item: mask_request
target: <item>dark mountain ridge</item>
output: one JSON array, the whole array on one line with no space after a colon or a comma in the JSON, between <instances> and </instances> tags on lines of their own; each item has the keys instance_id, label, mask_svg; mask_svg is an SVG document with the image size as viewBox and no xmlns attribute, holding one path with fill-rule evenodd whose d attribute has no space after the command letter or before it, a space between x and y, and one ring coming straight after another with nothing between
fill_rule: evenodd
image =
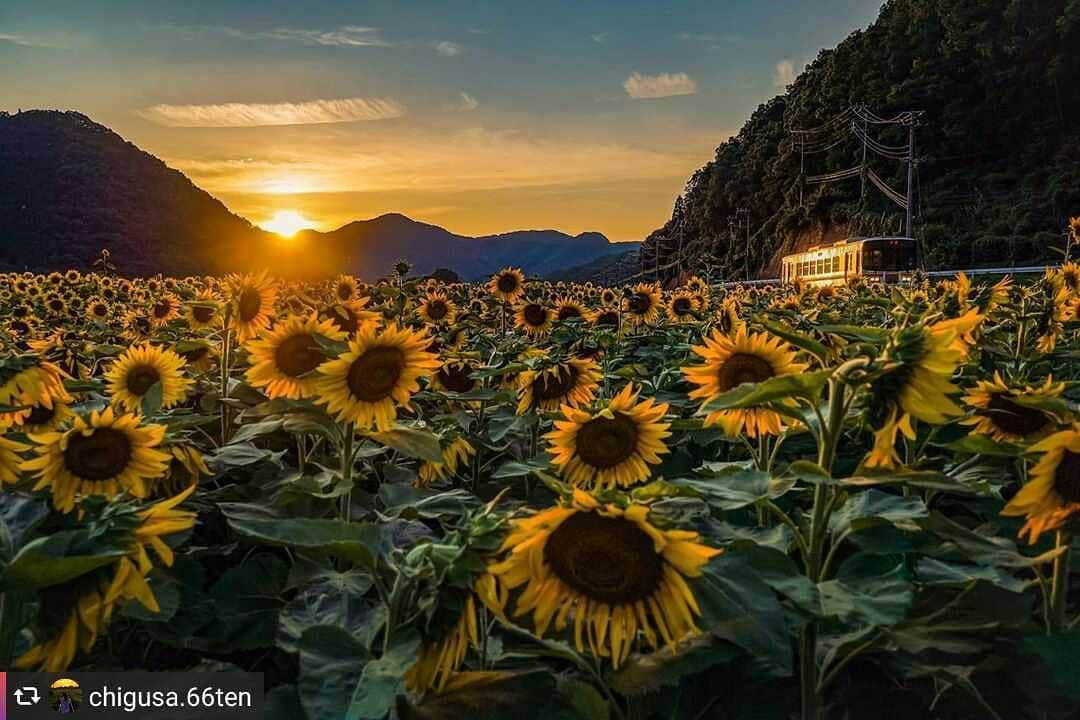
<instances>
[{"instance_id":1,"label":"dark mountain ridge","mask_svg":"<svg viewBox=\"0 0 1080 720\"><path fill-rule=\"evenodd\" d=\"M420 275L441 267L453 269L466 279L479 279L510 263L533 275L544 275L635 246L611 243L600 233L588 232L573 236L553 230L530 230L473 238L393 213L351 223L329 232L305 231L288 240L261 230L157 158L78 112L36 110L0 115L0 270L89 269L105 248L120 271L127 275L217 273L266 267L284 275L309 277L351 272L369 281L388 274L397 260L408 259Z\"/></svg>"}]
</instances>

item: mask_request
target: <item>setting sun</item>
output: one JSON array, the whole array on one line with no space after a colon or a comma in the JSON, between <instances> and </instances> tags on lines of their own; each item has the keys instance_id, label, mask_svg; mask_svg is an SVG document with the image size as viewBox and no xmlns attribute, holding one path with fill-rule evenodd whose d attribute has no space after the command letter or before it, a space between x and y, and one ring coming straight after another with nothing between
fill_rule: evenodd
<instances>
[{"instance_id":1,"label":"setting sun","mask_svg":"<svg viewBox=\"0 0 1080 720\"><path fill-rule=\"evenodd\" d=\"M275 233L284 237L289 237L301 230L306 229L313 228L314 224L298 212L290 210L276 212L271 219L260 224L263 229Z\"/></svg>"}]
</instances>

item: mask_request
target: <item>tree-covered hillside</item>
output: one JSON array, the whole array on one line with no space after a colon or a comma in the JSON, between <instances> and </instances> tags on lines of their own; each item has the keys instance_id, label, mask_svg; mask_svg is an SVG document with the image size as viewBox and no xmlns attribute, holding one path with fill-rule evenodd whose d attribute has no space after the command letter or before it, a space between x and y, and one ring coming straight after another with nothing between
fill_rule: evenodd
<instances>
[{"instance_id":1,"label":"tree-covered hillside","mask_svg":"<svg viewBox=\"0 0 1080 720\"><path fill-rule=\"evenodd\" d=\"M872 26L854 33L832 50L824 50L784 93L759 107L739 133L718 147L714 159L692 175L669 223L651 234L644 247L646 258L659 250L662 265L675 259L681 244L684 259L708 248L724 259L727 274L741 277L745 260L745 217L738 208L747 208L753 241L749 245L751 272L768 276L776 272L781 255L849 235L894 232L902 229L903 211L870 185L863 197L859 177L827 185L804 184L804 201L800 207L800 154L794 150L790 129L818 127L860 102L884 118L911 109L925 111L917 131L915 232L929 267L964 267L1061 259L1053 248L1063 246L1063 230L1070 214L1080 214L1080 0L889 0ZM826 152L806 156L806 176L860 166L863 144L852 137ZM870 167L895 190L905 191L906 164L871 154ZM906 128L883 126L870 134L883 145L902 146L908 141Z\"/></svg>"}]
</instances>

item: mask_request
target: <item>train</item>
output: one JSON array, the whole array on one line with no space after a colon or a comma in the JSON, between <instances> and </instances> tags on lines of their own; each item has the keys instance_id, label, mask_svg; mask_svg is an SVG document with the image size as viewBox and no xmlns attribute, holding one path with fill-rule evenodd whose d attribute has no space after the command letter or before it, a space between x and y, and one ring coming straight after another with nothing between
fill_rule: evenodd
<instances>
[{"instance_id":1,"label":"train","mask_svg":"<svg viewBox=\"0 0 1080 720\"><path fill-rule=\"evenodd\" d=\"M781 282L786 283L801 281L814 286L843 285L855 277L890 283L904 282L911 277L917 266L917 247L914 238L895 236L876 237L853 237L825 246L812 246L807 251L786 256L782 260Z\"/></svg>"}]
</instances>

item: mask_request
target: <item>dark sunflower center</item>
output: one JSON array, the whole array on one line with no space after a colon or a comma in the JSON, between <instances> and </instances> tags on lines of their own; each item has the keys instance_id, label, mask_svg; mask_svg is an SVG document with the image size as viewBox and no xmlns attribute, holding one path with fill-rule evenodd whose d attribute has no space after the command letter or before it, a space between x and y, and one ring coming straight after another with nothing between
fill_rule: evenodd
<instances>
[{"instance_id":1,"label":"dark sunflower center","mask_svg":"<svg viewBox=\"0 0 1080 720\"><path fill-rule=\"evenodd\" d=\"M50 408L40 405L33 406L29 415L26 419L26 422L31 425L40 425L48 422L52 420L56 413L57 406L54 402L54 406Z\"/></svg>"},{"instance_id":2,"label":"dark sunflower center","mask_svg":"<svg viewBox=\"0 0 1080 720\"><path fill-rule=\"evenodd\" d=\"M1080 454L1065 450L1061 460L1055 471L1054 480L1054 491L1067 503L1080 503Z\"/></svg>"},{"instance_id":3,"label":"dark sunflower center","mask_svg":"<svg viewBox=\"0 0 1080 720\"><path fill-rule=\"evenodd\" d=\"M240 295L238 306L238 313L241 320L245 322L249 322L255 318L259 313L262 307L262 299L260 294L255 288L246 288Z\"/></svg>"},{"instance_id":4,"label":"dark sunflower center","mask_svg":"<svg viewBox=\"0 0 1080 720\"><path fill-rule=\"evenodd\" d=\"M545 401L563 398L575 387L579 369L572 365L561 365L552 372L541 374L534 382L532 387L535 399Z\"/></svg>"},{"instance_id":5,"label":"dark sunflower center","mask_svg":"<svg viewBox=\"0 0 1080 720\"><path fill-rule=\"evenodd\" d=\"M614 467L633 456L637 446L638 434L637 426L633 419L616 411L611 418L600 416L587 421L578 431L576 444L578 455L582 461L594 468L603 469Z\"/></svg>"},{"instance_id":6,"label":"dark sunflower center","mask_svg":"<svg viewBox=\"0 0 1080 720\"><path fill-rule=\"evenodd\" d=\"M726 391L745 383L757 383L769 379L775 375L771 364L758 356L738 353L728 358L721 366L718 371L718 381L721 391Z\"/></svg>"},{"instance_id":7,"label":"dark sunflower center","mask_svg":"<svg viewBox=\"0 0 1080 720\"><path fill-rule=\"evenodd\" d=\"M49 304L49 308L54 312L58 312L62 310L64 306L63 302L58 299L52 299Z\"/></svg>"},{"instance_id":8,"label":"dark sunflower center","mask_svg":"<svg viewBox=\"0 0 1080 720\"><path fill-rule=\"evenodd\" d=\"M131 369L127 375L126 380L126 387L129 392L137 396L141 396L148 392L151 387L160 380L160 376L158 372L154 367L146 365L140 365Z\"/></svg>"},{"instance_id":9,"label":"dark sunflower center","mask_svg":"<svg viewBox=\"0 0 1080 720\"><path fill-rule=\"evenodd\" d=\"M209 348L206 346L201 346L182 352L181 354L187 362L197 362L207 356L209 352Z\"/></svg>"},{"instance_id":10,"label":"dark sunflower center","mask_svg":"<svg viewBox=\"0 0 1080 720\"><path fill-rule=\"evenodd\" d=\"M274 350L274 359L276 367L284 374L291 377L299 377L314 371L325 359L313 335L306 333L301 333L287 338Z\"/></svg>"},{"instance_id":11,"label":"dark sunflower center","mask_svg":"<svg viewBox=\"0 0 1080 720\"><path fill-rule=\"evenodd\" d=\"M675 299L673 306L674 311L679 315L688 314L691 309L691 303L689 299L684 297L680 297Z\"/></svg>"},{"instance_id":12,"label":"dark sunflower center","mask_svg":"<svg viewBox=\"0 0 1080 720\"><path fill-rule=\"evenodd\" d=\"M390 396L406 366L405 357L401 350L395 347L381 346L369 350L355 360L350 367L347 376L347 384L351 392L357 399L367 402L377 402Z\"/></svg>"},{"instance_id":13,"label":"dark sunflower center","mask_svg":"<svg viewBox=\"0 0 1080 720\"><path fill-rule=\"evenodd\" d=\"M201 306L194 306L192 309L192 315L197 322L206 323L212 319L214 315L214 309L209 307Z\"/></svg>"},{"instance_id":14,"label":"dark sunflower center","mask_svg":"<svg viewBox=\"0 0 1080 720\"><path fill-rule=\"evenodd\" d=\"M450 365L444 367L438 371L437 377L441 385L451 392L464 393L470 391L475 387L476 381L470 375L472 370L467 366Z\"/></svg>"},{"instance_id":15,"label":"dark sunflower center","mask_svg":"<svg viewBox=\"0 0 1080 720\"><path fill-rule=\"evenodd\" d=\"M558 318L561 321L565 321L571 318L577 317L581 317L582 314L576 306L572 305L564 305L559 309Z\"/></svg>"},{"instance_id":16,"label":"dark sunflower center","mask_svg":"<svg viewBox=\"0 0 1080 720\"><path fill-rule=\"evenodd\" d=\"M648 294L639 292L634 294L630 299L628 303L628 309L633 313L637 315L643 315L647 313L651 306L651 299Z\"/></svg>"},{"instance_id":17,"label":"dark sunflower center","mask_svg":"<svg viewBox=\"0 0 1080 720\"><path fill-rule=\"evenodd\" d=\"M153 311L154 316L158 318L163 318L167 316L171 310L171 304L163 301L154 304Z\"/></svg>"},{"instance_id":18,"label":"dark sunflower center","mask_svg":"<svg viewBox=\"0 0 1080 720\"><path fill-rule=\"evenodd\" d=\"M102 317L106 316L108 309L105 305L101 304L95 304L92 308L93 314L98 317Z\"/></svg>"},{"instance_id":19,"label":"dark sunflower center","mask_svg":"<svg viewBox=\"0 0 1080 720\"><path fill-rule=\"evenodd\" d=\"M1013 401L1010 394L996 393L991 395L988 405L994 425L1008 433L1020 436L1026 436L1044 429L1050 422L1050 418L1044 413L1037 409L1021 405Z\"/></svg>"},{"instance_id":20,"label":"dark sunflower center","mask_svg":"<svg viewBox=\"0 0 1080 720\"><path fill-rule=\"evenodd\" d=\"M663 577L663 561L656 552L652 539L635 524L622 518L609 518L590 512L578 512L563 522L549 536L544 549L545 560L562 582L588 599L614 605L630 604L649 598L660 587Z\"/></svg>"},{"instance_id":21,"label":"dark sunflower center","mask_svg":"<svg viewBox=\"0 0 1080 720\"><path fill-rule=\"evenodd\" d=\"M445 302L441 300L433 300L428 302L427 313L430 318L434 320L438 320L444 318L448 313L448 308Z\"/></svg>"},{"instance_id":22,"label":"dark sunflower center","mask_svg":"<svg viewBox=\"0 0 1080 720\"><path fill-rule=\"evenodd\" d=\"M101 481L116 477L126 469L132 458L133 448L126 434L112 428L95 428L91 435L87 436L77 432L70 434L64 456L65 466L74 476L91 481Z\"/></svg>"},{"instance_id":23,"label":"dark sunflower center","mask_svg":"<svg viewBox=\"0 0 1080 720\"><path fill-rule=\"evenodd\" d=\"M1080 285L1080 274L1072 271L1068 271L1063 274L1064 283L1067 287L1074 290Z\"/></svg>"},{"instance_id":24,"label":"dark sunflower center","mask_svg":"<svg viewBox=\"0 0 1080 720\"><path fill-rule=\"evenodd\" d=\"M517 279L514 275L508 274L500 276L497 282L497 287L500 292L507 293L511 293L516 291L518 287Z\"/></svg>"},{"instance_id":25,"label":"dark sunflower center","mask_svg":"<svg viewBox=\"0 0 1080 720\"><path fill-rule=\"evenodd\" d=\"M535 303L531 303L526 305L523 312L523 316L527 324L535 327L542 326L547 320L547 310L542 306Z\"/></svg>"},{"instance_id":26,"label":"dark sunflower center","mask_svg":"<svg viewBox=\"0 0 1080 720\"><path fill-rule=\"evenodd\" d=\"M337 295L340 300L345 301L349 300L353 295L353 290L350 285L344 283L337 285Z\"/></svg>"}]
</instances>

